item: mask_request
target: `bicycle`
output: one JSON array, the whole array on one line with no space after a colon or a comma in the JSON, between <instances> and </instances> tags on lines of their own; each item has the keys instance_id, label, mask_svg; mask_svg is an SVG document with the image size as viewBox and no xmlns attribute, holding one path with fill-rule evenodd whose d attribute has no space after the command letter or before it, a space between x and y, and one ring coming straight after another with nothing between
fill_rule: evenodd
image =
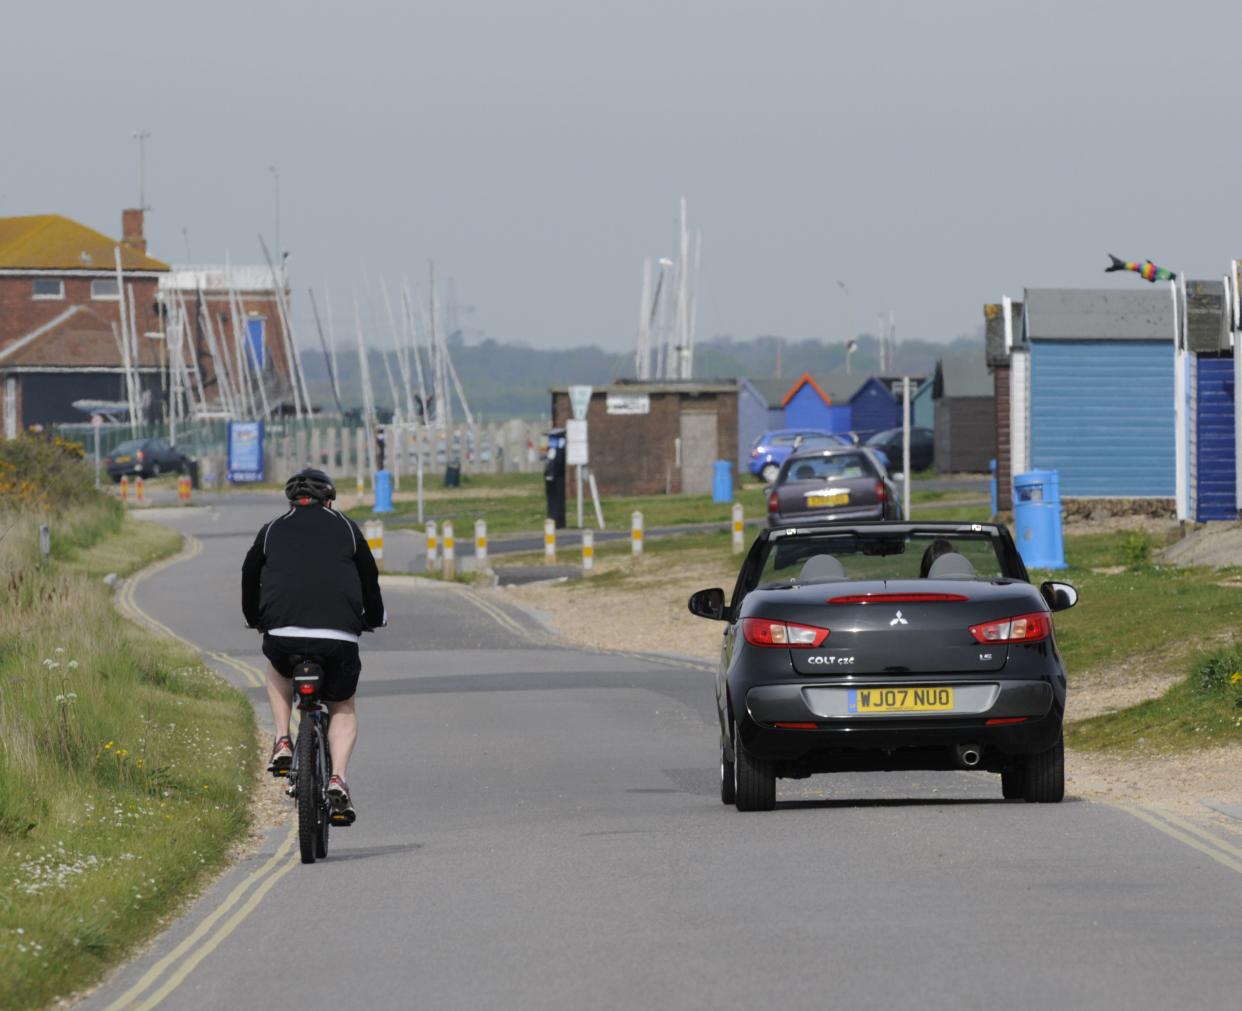
<instances>
[{"instance_id":1,"label":"bicycle","mask_svg":"<svg viewBox=\"0 0 1242 1011\"><path fill-rule=\"evenodd\" d=\"M296 800L301 863L310 864L327 857L329 829L332 822L332 809L327 793L327 786L332 771L328 740L329 715L318 695L323 674L321 666L312 660L296 659L293 676L297 706L301 714L300 724L294 745L292 765L286 772L289 781L286 792Z\"/></svg>"}]
</instances>

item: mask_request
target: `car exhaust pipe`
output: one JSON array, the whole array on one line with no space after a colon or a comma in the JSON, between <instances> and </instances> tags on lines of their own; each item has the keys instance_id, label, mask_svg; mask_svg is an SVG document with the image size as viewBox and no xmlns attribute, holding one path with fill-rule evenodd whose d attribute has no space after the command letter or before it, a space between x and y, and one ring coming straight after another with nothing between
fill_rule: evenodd
<instances>
[{"instance_id":1,"label":"car exhaust pipe","mask_svg":"<svg viewBox=\"0 0 1242 1011\"><path fill-rule=\"evenodd\" d=\"M982 748L976 744L958 744L954 750L955 757L959 766L963 768L973 768L979 765L982 755Z\"/></svg>"}]
</instances>

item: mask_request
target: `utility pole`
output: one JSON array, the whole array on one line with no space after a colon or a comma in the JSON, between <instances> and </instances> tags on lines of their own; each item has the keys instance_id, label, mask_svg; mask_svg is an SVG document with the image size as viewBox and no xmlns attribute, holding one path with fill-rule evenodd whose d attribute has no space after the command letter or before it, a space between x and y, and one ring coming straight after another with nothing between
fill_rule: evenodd
<instances>
[{"instance_id":1,"label":"utility pole","mask_svg":"<svg viewBox=\"0 0 1242 1011\"><path fill-rule=\"evenodd\" d=\"M139 194L138 209L144 213L149 209L145 201L145 144L151 135L146 129L133 132L132 137L138 142L139 154Z\"/></svg>"}]
</instances>

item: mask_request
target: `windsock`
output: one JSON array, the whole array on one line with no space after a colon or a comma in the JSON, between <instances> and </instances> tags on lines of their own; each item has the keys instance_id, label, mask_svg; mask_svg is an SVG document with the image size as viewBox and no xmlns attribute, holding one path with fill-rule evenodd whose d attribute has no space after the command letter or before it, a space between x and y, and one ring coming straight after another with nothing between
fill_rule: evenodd
<instances>
[{"instance_id":1,"label":"windsock","mask_svg":"<svg viewBox=\"0 0 1242 1011\"><path fill-rule=\"evenodd\" d=\"M1175 272L1156 266L1150 259L1143 262L1129 261L1124 261L1108 253L1112 265L1106 268L1106 272L1122 271L1123 270L1137 273L1144 279L1150 282L1174 280L1176 276Z\"/></svg>"}]
</instances>

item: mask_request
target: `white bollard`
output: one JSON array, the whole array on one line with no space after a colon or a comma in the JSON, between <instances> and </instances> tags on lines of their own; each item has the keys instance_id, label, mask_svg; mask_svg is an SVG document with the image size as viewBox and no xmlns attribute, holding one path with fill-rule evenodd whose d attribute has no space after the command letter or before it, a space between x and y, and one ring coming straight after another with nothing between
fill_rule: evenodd
<instances>
[{"instance_id":1,"label":"white bollard","mask_svg":"<svg viewBox=\"0 0 1242 1011\"><path fill-rule=\"evenodd\" d=\"M584 576L589 576L593 570L594 548L594 538L593 531L585 528L582 532L582 564Z\"/></svg>"},{"instance_id":2,"label":"white bollard","mask_svg":"<svg viewBox=\"0 0 1242 1011\"><path fill-rule=\"evenodd\" d=\"M741 553L744 548L744 524L743 507L741 503L735 503L732 508L732 550L733 554Z\"/></svg>"},{"instance_id":3,"label":"white bollard","mask_svg":"<svg viewBox=\"0 0 1242 1011\"><path fill-rule=\"evenodd\" d=\"M434 571L437 567L439 558L437 532L437 525L435 521L427 521L425 528L426 534L426 543L427 559L426 566L428 571Z\"/></svg>"},{"instance_id":4,"label":"white bollard","mask_svg":"<svg viewBox=\"0 0 1242 1011\"><path fill-rule=\"evenodd\" d=\"M480 574L486 571L488 558L487 551L487 526L485 520L480 519L474 524L476 572Z\"/></svg>"},{"instance_id":5,"label":"white bollard","mask_svg":"<svg viewBox=\"0 0 1242 1011\"><path fill-rule=\"evenodd\" d=\"M383 554L384 538L383 523L379 520L369 520L364 523L364 535L379 569L383 570Z\"/></svg>"},{"instance_id":6,"label":"white bollard","mask_svg":"<svg viewBox=\"0 0 1242 1011\"><path fill-rule=\"evenodd\" d=\"M544 530L545 564L555 564L556 560L556 530L555 521L551 519L545 519Z\"/></svg>"},{"instance_id":7,"label":"white bollard","mask_svg":"<svg viewBox=\"0 0 1242 1011\"><path fill-rule=\"evenodd\" d=\"M443 578L453 580L456 575L454 534L452 522L446 520L443 524Z\"/></svg>"},{"instance_id":8,"label":"white bollard","mask_svg":"<svg viewBox=\"0 0 1242 1011\"><path fill-rule=\"evenodd\" d=\"M632 559L636 561L643 555L644 520L642 512L637 510L632 513L631 520L631 551Z\"/></svg>"}]
</instances>

